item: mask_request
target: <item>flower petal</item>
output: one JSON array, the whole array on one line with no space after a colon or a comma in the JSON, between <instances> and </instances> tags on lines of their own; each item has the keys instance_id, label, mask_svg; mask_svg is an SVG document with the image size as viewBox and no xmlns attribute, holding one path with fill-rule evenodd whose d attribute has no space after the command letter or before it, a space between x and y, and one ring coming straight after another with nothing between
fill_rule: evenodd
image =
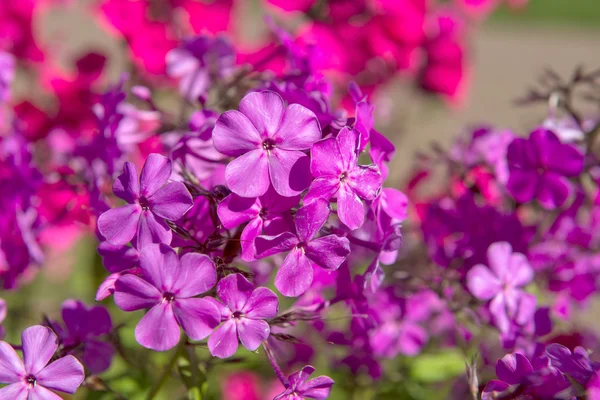
<instances>
[{"instance_id":1,"label":"flower petal","mask_svg":"<svg viewBox=\"0 0 600 400\"><path fill-rule=\"evenodd\" d=\"M20 382L13 383L0 389L0 399L21 400L28 400L28 392L26 384L22 381L18 381Z\"/></svg>"},{"instance_id":2,"label":"flower petal","mask_svg":"<svg viewBox=\"0 0 600 400\"><path fill-rule=\"evenodd\" d=\"M226 229L232 229L258 216L261 208L260 203L257 198L251 198L241 197L232 192L220 202L217 209L217 213L221 222Z\"/></svg>"},{"instance_id":3,"label":"flower petal","mask_svg":"<svg viewBox=\"0 0 600 400\"><path fill-rule=\"evenodd\" d=\"M262 232L263 228L263 219L259 217L251 220L246 226L243 230L240 237L242 250L241 259L248 262L254 261L256 257L256 253L255 240Z\"/></svg>"},{"instance_id":4,"label":"flower petal","mask_svg":"<svg viewBox=\"0 0 600 400\"><path fill-rule=\"evenodd\" d=\"M247 318L256 319L267 319L275 317L278 312L278 299L276 293L265 287L259 287L254 290L246 302L242 310L241 310Z\"/></svg>"},{"instance_id":5,"label":"flower petal","mask_svg":"<svg viewBox=\"0 0 600 400\"><path fill-rule=\"evenodd\" d=\"M289 379L290 387L295 390L301 385L307 381L309 377L315 370L313 366L307 365L301 369L291 374L288 379Z\"/></svg>"},{"instance_id":6,"label":"flower petal","mask_svg":"<svg viewBox=\"0 0 600 400\"><path fill-rule=\"evenodd\" d=\"M507 264L508 276L510 277L510 281L517 287L521 287L526 285L532 280L534 275L533 270L530 265L525 255L520 253L512 253L510 257L508 265Z\"/></svg>"},{"instance_id":7,"label":"flower petal","mask_svg":"<svg viewBox=\"0 0 600 400\"><path fill-rule=\"evenodd\" d=\"M374 164L365 166L361 165L356 167L349 171L347 179L348 184L359 197L365 200L373 200L377 195L381 187L382 181L382 177L377 167Z\"/></svg>"},{"instance_id":8,"label":"flower petal","mask_svg":"<svg viewBox=\"0 0 600 400\"><path fill-rule=\"evenodd\" d=\"M138 173L137 169L133 163L129 162L125 162L123 172L115 181L113 185L113 191L115 195L129 203L134 203L139 197L140 191Z\"/></svg>"},{"instance_id":9,"label":"flower petal","mask_svg":"<svg viewBox=\"0 0 600 400\"><path fill-rule=\"evenodd\" d=\"M176 272L177 276L172 288L173 293L179 298L186 298L195 296L208 291L216 284L217 278L216 269L214 264L210 257L206 255L197 253L187 253L181 257L179 269Z\"/></svg>"},{"instance_id":10,"label":"flower petal","mask_svg":"<svg viewBox=\"0 0 600 400\"><path fill-rule=\"evenodd\" d=\"M312 238L316 236L319 231L328 219L330 211L328 201L322 199L318 199L298 209L295 218L295 224L299 240L305 242L309 242Z\"/></svg>"},{"instance_id":11,"label":"flower petal","mask_svg":"<svg viewBox=\"0 0 600 400\"><path fill-rule=\"evenodd\" d=\"M270 91L264 91L260 92L252 92L243 97L239 104L238 110L245 115L255 127L257 132L264 138L273 137L277 132L283 116L285 107L283 100L277 93Z\"/></svg>"},{"instance_id":12,"label":"flower petal","mask_svg":"<svg viewBox=\"0 0 600 400\"><path fill-rule=\"evenodd\" d=\"M331 270L336 270L344 261L350 253L350 243L347 238L334 235L329 235L310 241L305 249L305 253L308 258L316 264L323 268Z\"/></svg>"},{"instance_id":13,"label":"flower petal","mask_svg":"<svg viewBox=\"0 0 600 400\"><path fill-rule=\"evenodd\" d=\"M499 379L502 381L512 385L522 383L525 378L533 371L531 364L527 358L521 354L517 353L511 353L513 354L508 354L498 361L496 365L496 373Z\"/></svg>"},{"instance_id":14,"label":"flower petal","mask_svg":"<svg viewBox=\"0 0 600 400\"><path fill-rule=\"evenodd\" d=\"M200 298L190 298L188 299L177 299L173 304L174 311L176 320L183 329L187 336L194 340L201 340L209 336L221 321L221 315L219 310L211 301Z\"/></svg>"},{"instance_id":15,"label":"flower petal","mask_svg":"<svg viewBox=\"0 0 600 400\"><path fill-rule=\"evenodd\" d=\"M220 325L211 335L208 340L208 347L211 354L216 357L221 358L227 358L233 355L236 351L238 347L238 339L236 325L233 320L227 320Z\"/></svg>"},{"instance_id":16,"label":"flower petal","mask_svg":"<svg viewBox=\"0 0 600 400\"><path fill-rule=\"evenodd\" d=\"M310 159L307 155L300 151L280 149L274 149L269 154L268 167L270 179L277 193L283 196L289 197L298 195L307 188L308 188L311 182L311 178L309 170Z\"/></svg>"},{"instance_id":17,"label":"flower petal","mask_svg":"<svg viewBox=\"0 0 600 400\"><path fill-rule=\"evenodd\" d=\"M158 217L158 219L150 210L144 210L140 216L137 230L137 234L135 246L139 249L143 249L148 245L154 243L164 243L169 244L172 239L172 231L162 218Z\"/></svg>"},{"instance_id":18,"label":"flower petal","mask_svg":"<svg viewBox=\"0 0 600 400\"><path fill-rule=\"evenodd\" d=\"M174 221L179 219L194 205L192 197L188 190L182 182L170 182L161 188L151 196L148 199L149 206L151 211L160 217Z\"/></svg>"},{"instance_id":19,"label":"flower petal","mask_svg":"<svg viewBox=\"0 0 600 400\"><path fill-rule=\"evenodd\" d=\"M546 172L540 176L536 190L535 196L542 207L548 210L552 210L563 205L569 196L572 190L572 186L568 179L554 172Z\"/></svg>"},{"instance_id":20,"label":"flower petal","mask_svg":"<svg viewBox=\"0 0 600 400\"><path fill-rule=\"evenodd\" d=\"M313 269L310 260L304 255L300 249L295 248L288 254L276 275L274 283L276 288L285 296L292 297L297 297L304 293L310 286L313 280Z\"/></svg>"},{"instance_id":21,"label":"flower petal","mask_svg":"<svg viewBox=\"0 0 600 400\"><path fill-rule=\"evenodd\" d=\"M311 173L316 178L324 176L335 177L339 177L346 170L345 167L343 158L340 152L339 145L335 138L326 138L315 143L311 149Z\"/></svg>"},{"instance_id":22,"label":"flower petal","mask_svg":"<svg viewBox=\"0 0 600 400\"><path fill-rule=\"evenodd\" d=\"M172 163L170 159L157 153L153 153L148 156L142 169L140 179L141 195L145 197L150 197L160 188L168 182L166 181L170 178L172 171Z\"/></svg>"},{"instance_id":23,"label":"flower petal","mask_svg":"<svg viewBox=\"0 0 600 400\"><path fill-rule=\"evenodd\" d=\"M125 311L133 311L154 306L156 304L161 301L162 295L156 287L139 277L132 274L127 274L118 278L115 284L114 302L121 309Z\"/></svg>"},{"instance_id":24,"label":"flower petal","mask_svg":"<svg viewBox=\"0 0 600 400\"><path fill-rule=\"evenodd\" d=\"M129 204L124 206L108 210L100 215L97 222L100 233L109 243L116 245L124 245L131 241L136 234L142 210L140 206L136 204Z\"/></svg>"},{"instance_id":25,"label":"flower petal","mask_svg":"<svg viewBox=\"0 0 600 400\"><path fill-rule=\"evenodd\" d=\"M99 374L105 371L110 367L115 351L112 344L96 340L89 340L88 338L81 357L82 362L89 370L92 374Z\"/></svg>"},{"instance_id":26,"label":"flower petal","mask_svg":"<svg viewBox=\"0 0 600 400\"><path fill-rule=\"evenodd\" d=\"M13 348L7 343L3 341L0 341L0 383L12 383L17 382L23 378L26 374L23 363Z\"/></svg>"},{"instance_id":27,"label":"flower petal","mask_svg":"<svg viewBox=\"0 0 600 400\"><path fill-rule=\"evenodd\" d=\"M277 146L283 149L290 150L305 150L310 149L312 145L322 137L320 126L317 118L313 112L300 104L292 104L287 107L284 115L278 130L274 137Z\"/></svg>"},{"instance_id":28,"label":"flower petal","mask_svg":"<svg viewBox=\"0 0 600 400\"><path fill-rule=\"evenodd\" d=\"M538 185L539 176L535 170L529 170L510 167L510 173L506 188L516 201L523 203L530 201L534 198L536 189Z\"/></svg>"},{"instance_id":29,"label":"flower petal","mask_svg":"<svg viewBox=\"0 0 600 400\"><path fill-rule=\"evenodd\" d=\"M23 357L25 369L28 374L37 375L46 365L50 360L58 348L58 339L56 335L50 328L39 325L35 325L24 330L21 337L23 349Z\"/></svg>"},{"instance_id":30,"label":"flower petal","mask_svg":"<svg viewBox=\"0 0 600 400\"><path fill-rule=\"evenodd\" d=\"M223 154L236 157L260 147L262 142L262 137L248 118L243 113L233 110L222 113L217 120L212 133L213 144L218 151Z\"/></svg>"},{"instance_id":31,"label":"flower petal","mask_svg":"<svg viewBox=\"0 0 600 400\"><path fill-rule=\"evenodd\" d=\"M144 247L140 253L140 266L144 279L154 286L161 292L167 291L172 292L174 288L173 287L180 270L180 261L175 251L169 245L162 244L151 244Z\"/></svg>"},{"instance_id":32,"label":"flower petal","mask_svg":"<svg viewBox=\"0 0 600 400\"><path fill-rule=\"evenodd\" d=\"M320 199L329 200L336 195L340 186L340 182L339 178L335 177L325 176L314 179L310 186L308 191L303 200L304 204L308 204L316 199Z\"/></svg>"},{"instance_id":33,"label":"flower petal","mask_svg":"<svg viewBox=\"0 0 600 400\"><path fill-rule=\"evenodd\" d=\"M153 306L140 321L136 327L135 332L136 341L145 347L157 351L166 351L176 346L179 341L181 335L179 326L174 315L172 304L164 302Z\"/></svg>"},{"instance_id":34,"label":"flower petal","mask_svg":"<svg viewBox=\"0 0 600 400\"><path fill-rule=\"evenodd\" d=\"M290 250L298 244L299 240L295 235L290 232L285 232L276 236L260 236L256 238L255 242L257 258L264 258L276 254Z\"/></svg>"},{"instance_id":35,"label":"flower petal","mask_svg":"<svg viewBox=\"0 0 600 400\"><path fill-rule=\"evenodd\" d=\"M350 171L356 167L358 151L359 141L359 132L355 129L345 127L338 132L337 140L340 154L341 154L343 162L343 171Z\"/></svg>"},{"instance_id":36,"label":"flower petal","mask_svg":"<svg viewBox=\"0 0 600 400\"><path fill-rule=\"evenodd\" d=\"M62 397L40 385L38 385L28 391L28 400L62 400Z\"/></svg>"},{"instance_id":37,"label":"flower petal","mask_svg":"<svg viewBox=\"0 0 600 400\"><path fill-rule=\"evenodd\" d=\"M266 193L269 187L269 165L266 152L261 149L257 149L248 152L235 159L228 164L225 171L225 177L227 184L232 191L236 194L243 197L256 197L261 196Z\"/></svg>"},{"instance_id":38,"label":"flower petal","mask_svg":"<svg viewBox=\"0 0 600 400\"><path fill-rule=\"evenodd\" d=\"M329 395L331 391L334 381L330 377L326 376L320 376L313 379L307 381L303 383L298 386L298 391L304 397L317 400L321 400L326 399Z\"/></svg>"},{"instance_id":39,"label":"flower petal","mask_svg":"<svg viewBox=\"0 0 600 400\"><path fill-rule=\"evenodd\" d=\"M76 358L71 355L68 355L53 362L36 375L37 381L40 385L50 389L72 394L76 392L77 388L81 385L85 376L83 366Z\"/></svg>"},{"instance_id":40,"label":"flower petal","mask_svg":"<svg viewBox=\"0 0 600 400\"><path fill-rule=\"evenodd\" d=\"M506 242L497 242L491 244L488 248L487 253L488 263L490 267L491 271L493 271L497 278L503 281L505 277L509 272L509 268L512 252L512 247L510 243Z\"/></svg>"},{"instance_id":41,"label":"flower petal","mask_svg":"<svg viewBox=\"0 0 600 400\"><path fill-rule=\"evenodd\" d=\"M267 339L270 333L270 328L268 323L262 320L258 320L246 318L241 318L237 323L237 330L240 341L245 348L251 351L255 351L263 341Z\"/></svg>"},{"instance_id":42,"label":"flower petal","mask_svg":"<svg viewBox=\"0 0 600 400\"><path fill-rule=\"evenodd\" d=\"M364 224L365 212L363 203L360 198L348 184L342 184L339 189L337 198L338 210L338 216L342 223L352 230L360 228Z\"/></svg>"},{"instance_id":43,"label":"flower petal","mask_svg":"<svg viewBox=\"0 0 600 400\"><path fill-rule=\"evenodd\" d=\"M225 302L231 311L241 311L254 290L254 286L241 274L232 274L220 280L217 286L217 293L220 299Z\"/></svg>"},{"instance_id":44,"label":"flower petal","mask_svg":"<svg viewBox=\"0 0 600 400\"><path fill-rule=\"evenodd\" d=\"M488 300L495 296L502 288L502 284L498 279L486 266L479 264L469 270L466 277L467 287L471 293L477 298L481 300Z\"/></svg>"}]
</instances>

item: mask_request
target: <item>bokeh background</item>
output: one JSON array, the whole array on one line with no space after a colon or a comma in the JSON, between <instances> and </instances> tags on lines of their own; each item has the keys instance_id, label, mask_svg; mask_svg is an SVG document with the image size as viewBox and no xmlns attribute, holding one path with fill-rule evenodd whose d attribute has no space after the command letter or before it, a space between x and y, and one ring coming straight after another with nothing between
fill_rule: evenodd
<instances>
[{"instance_id":1,"label":"bokeh background","mask_svg":"<svg viewBox=\"0 0 600 400\"><path fill-rule=\"evenodd\" d=\"M468 126L485 122L500 128L510 128L523 135L547 114L544 105L518 107L514 103L535 81L544 68L550 67L565 77L579 65L594 68L600 66L600 0L531 0L525 9L517 11L502 8L480 26L470 45L472 60L471 78L467 95L461 104L447 105L438 99L423 97L410 90L400 81L394 84L376 102L383 124L378 128L396 143L397 153L392 165L390 183L400 188L412 165L415 152L425 151L435 142L445 145ZM68 253L48 258L46 267L27 285L17 292L1 293L11 307L10 316L5 323L8 341L18 342L18 333L25 327L38 322L41 314L56 318L64 299L77 297L88 303L93 303L95 290L106 274L96 251L96 241L90 236L79 241L76 247ZM35 28L38 39L50 43L58 60L65 59L83 49L95 49L108 55L108 72L107 81L116 80L126 64L117 38L108 36L88 10L89 0L76 0L68 7L55 6ZM259 0L246 0L236 11L239 25L250 41L266 32L261 20ZM14 96L32 93L26 75L18 74ZM462 373L464 363L448 362L450 372ZM115 312L116 324L128 321L117 318L137 318L137 315ZM115 365L110 374L127 374L123 366ZM589 310L578 317L585 322L591 314ZM110 300L106 305L113 307Z\"/></svg>"}]
</instances>

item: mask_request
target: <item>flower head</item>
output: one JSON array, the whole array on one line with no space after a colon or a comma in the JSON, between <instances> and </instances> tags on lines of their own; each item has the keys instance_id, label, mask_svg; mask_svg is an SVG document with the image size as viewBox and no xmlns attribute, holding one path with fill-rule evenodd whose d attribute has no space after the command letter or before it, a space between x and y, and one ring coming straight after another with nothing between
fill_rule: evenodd
<instances>
[{"instance_id":1,"label":"flower head","mask_svg":"<svg viewBox=\"0 0 600 400\"><path fill-rule=\"evenodd\" d=\"M246 349L255 351L263 341L267 339L270 333L270 326L265 320L276 316L278 312L278 302L277 295L267 288L263 287L256 288L244 277L240 274L232 274L222 279L217 285L217 291L219 298L225 303L215 302L220 309L222 322L220 326L213 332L208 341L208 346L212 355L221 358L226 358L232 356L238 348L238 339Z\"/></svg>"},{"instance_id":2,"label":"flower head","mask_svg":"<svg viewBox=\"0 0 600 400\"><path fill-rule=\"evenodd\" d=\"M309 399L322 400L328 397L334 382L332 379L327 376L321 376L308 380L309 376L316 370L310 365L304 367L300 370L295 372L288 377L289 383L285 391L274 398L274 400L300 400Z\"/></svg>"},{"instance_id":3,"label":"flower head","mask_svg":"<svg viewBox=\"0 0 600 400\"><path fill-rule=\"evenodd\" d=\"M309 186L310 178L307 173L309 158L303 151L310 149L313 144L322 137L318 120L313 112L298 104L285 105L281 97L273 91L251 92L240 101L239 111L231 110L224 113L217 120L213 133L214 146L222 153L236 158L227 165L225 176L229 188L238 195L244 197L256 197L265 195L271 183L278 194L284 196L296 196Z\"/></svg>"},{"instance_id":4,"label":"flower head","mask_svg":"<svg viewBox=\"0 0 600 400\"><path fill-rule=\"evenodd\" d=\"M150 154L144 165L139 180L136 167L130 162L125 163L123 172L114 183L113 188L114 193L129 204L104 212L98 219L98 229L108 242L115 245L123 245L135 238L137 247L141 248L150 243L170 243L173 234L164 220L176 220L182 217L193 205L192 197L182 182L167 182L171 175L172 169L171 160L159 154Z\"/></svg>"},{"instance_id":5,"label":"flower head","mask_svg":"<svg viewBox=\"0 0 600 400\"><path fill-rule=\"evenodd\" d=\"M114 297L116 305L127 312L147 308L151 308L136 326L135 335L137 341L145 347L158 351L168 350L176 345L180 338L180 326L192 340L200 340L206 338L219 323L219 311L210 300L194 297L211 289L216 284L216 271L213 263L208 256L195 253L187 253L179 259L174 250L165 244L152 244L145 247L140 254L141 277L133 274L123 275L116 280Z\"/></svg>"},{"instance_id":6,"label":"flower head","mask_svg":"<svg viewBox=\"0 0 600 400\"><path fill-rule=\"evenodd\" d=\"M22 334L23 362L14 350L7 342L0 341L0 383L7 383L8 385L0 389L0 398L17 400L38 399L57 400L61 398L50 390L74 394L84 379L84 370L82 365L75 357L68 355L47 365L58 348L58 340L56 334L48 327L37 325L26 329Z\"/></svg>"},{"instance_id":7,"label":"flower head","mask_svg":"<svg viewBox=\"0 0 600 400\"><path fill-rule=\"evenodd\" d=\"M344 261L350 252L350 246L347 238L334 235L328 235L315 239L316 235L327 220L329 215L329 206L327 200L317 199L302 207L297 211L295 219L296 234L287 231L276 236L259 236L256 240L257 257L262 258L285 251L289 251L275 278L275 286L285 296L298 296L304 293L312 283L314 266L319 266L328 270L336 270Z\"/></svg>"}]
</instances>

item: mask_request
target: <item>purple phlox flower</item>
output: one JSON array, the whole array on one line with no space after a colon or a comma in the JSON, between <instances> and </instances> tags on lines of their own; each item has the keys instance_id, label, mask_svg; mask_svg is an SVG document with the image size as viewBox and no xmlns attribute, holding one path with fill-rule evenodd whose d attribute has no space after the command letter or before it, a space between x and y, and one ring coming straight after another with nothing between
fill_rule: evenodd
<instances>
[{"instance_id":1,"label":"purple phlox flower","mask_svg":"<svg viewBox=\"0 0 600 400\"><path fill-rule=\"evenodd\" d=\"M484 389L482 395L482 400L492 400L496 398L505 391L507 395L517 392L523 394L524 398L543 399L571 399L572 394L570 389L571 385L567 378L557 369L542 362L533 365L523 354L517 353L512 353L506 355L496 363L496 374L499 380L493 380L489 382Z\"/></svg>"},{"instance_id":2,"label":"purple phlox flower","mask_svg":"<svg viewBox=\"0 0 600 400\"><path fill-rule=\"evenodd\" d=\"M585 136L586 132L591 131L595 125L596 121L589 119L585 119L582 121L583 129L573 117L566 115L560 116L555 112L551 111L544 121L542 122L541 127L549 130L553 132L557 135L561 142L566 143L573 143L580 142Z\"/></svg>"},{"instance_id":3,"label":"purple phlox flower","mask_svg":"<svg viewBox=\"0 0 600 400\"><path fill-rule=\"evenodd\" d=\"M182 236L178 235L174 236L172 243L172 247L198 246L198 243L204 243L217 231L218 219L214 212L212 199L207 196L199 196L194 199L194 206L180 219L176 222L177 226L186 230L186 235ZM189 238L185 237L188 233L191 237Z\"/></svg>"},{"instance_id":4,"label":"purple phlox flower","mask_svg":"<svg viewBox=\"0 0 600 400\"><path fill-rule=\"evenodd\" d=\"M9 53L2 51L0 54L0 104L7 102L11 96L11 88L15 75L15 64L16 64L14 56Z\"/></svg>"},{"instance_id":5,"label":"purple phlox flower","mask_svg":"<svg viewBox=\"0 0 600 400\"><path fill-rule=\"evenodd\" d=\"M253 351L257 349L263 341L269 337L270 327L266 320L275 317L278 312L278 300L277 295L267 288L263 287L256 288L244 277L240 274L232 274L222 279L217 285L217 293L222 302L214 301L221 312L221 324L211 335L208 341L208 346L212 355L221 358L231 357L238 349L238 339L246 349Z\"/></svg>"},{"instance_id":6,"label":"purple phlox flower","mask_svg":"<svg viewBox=\"0 0 600 400\"><path fill-rule=\"evenodd\" d=\"M139 260L139 252L136 248L125 245L113 245L106 241L99 243L98 252L102 258L104 267L111 273L99 286L94 300L99 301L103 300L114 293L115 288L115 284L119 277L126 274L132 273L136 275L140 275L142 271L138 268Z\"/></svg>"},{"instance_id":7,"label":"purple phlox flower","mask_svg":"<svg viewBox=\"0 0 600 400\"><path fill-rule=\"evenodd\" d=\"M356 114L354 127L359 133L359 141L358 148L359 152L364 150L367 145L370 141L370 137L374 127L374 118L373 114L375 107L365 99L363 99L356 103L355 116Z\"/></svg>"},{"instance_id":8,"label":"purple phlox flower","mask_svg":"<svg viewBox=\"0 0 600 400\"><path fill-rule=\"evenodd\" d=\"M175 162L175 170L178 175L183 176L183 172L193 175L200 183L204 187L209 189L219 185L225 185L225 163L226 157L215 149L212 139L204 140L200 138L194 133L191 134L186 134L182 137L180 134L174 135L175 144L171 151L172 158Z\"/></svg>"},{"instance_id":9,"label":"purple phlox flower","mask_svg":"<svg viewBox=\"0 0 600 400\"><path fill-rule=\"evenodd\" d=\"M150 309L137 325L135 331L135 336L138 342L145 347L158 351L171 350L180 340L180 326L192 340L201 340L207 337L219 323L219 311L215 305L207 299L195 297L211 289L216 284L216 268L208 256L196 253L188 253L179 258L173 249L164 244L150 244L141 250L140 259L141 277L131 274L123 275L116 280L114 298L116 305L125 311L132 311L149 308Z\"/></svg>"},{"instance_id":10,"label":"purple phlox flower","mask_svg":"<svg viewBox=\"0 0 600 400\"><path fill-rule=\"evenodd\" d=\"M232 74L235 63L235 51L227 39L221 36L214 37L204 36L199 36L185 40L180 47L172 50L166 55L167 73L170 77L179 79L179 90L188 100L194 101L206 93L213 80L227 77Z\"/></svg>"},{"instance_id":11,"label":"purple phlox flower","mask_svg":"<svg viewBox=\"0 0 600 400\"><path fill-rule=\"evenodd\" d=\"M579 346L575 348L573 352L563 345L554 343L547 346L546 348L546 352L550 360L551 365L575 380L582 385L586 386L594 373L600 369L600 363L594 362L590 360L588 352L584 348Z\"/></svg>"},{"instance_id":12,"label":"purple phlox flower","mask_svg":"<svg viewBox=\"0 0 600 400\"><path fill-rule=\"evenodd\" d=\"M600 371L596 371L589 381L588 382L586 389L587 399L590 400L600 400Z\"/></svg>"},{"instance_id":13,"label":"purple phlox flower","mask_svg":"<svg viewBox=\"0 0 600 400\"><path fill-rule=\"evenodd\" d=\"M528 139L518 138L513 140L507 151L509 174L507 185L508 190L515 200L522 203L537 199L541 206L546 209L554 209L563 205L574 188L568 178L575 177L582 172L584 165L584 156L578 149L568 144L563 144L553 132L545 129L538 129L533 131Z\"/></svg>"},{"instance_id":14,"label":"purple phlox flower","mask_svg":"<svg viewBox=\"0 0 600 400\"><path fill-rule=\"evenodd\" d=\"M374 164L368 165L357 165L358 153L358 132L354 129L346 127L341 130L336 138L327 138L316 143L311 150L311 172L315 178L311 185L303 201L307 204L317 198L328 200L334 197L337 198L337 213L341 221L350 229L358 229L364 224L365 212L363 200L370 201L375 199L380 189L382 182L382 178L378 169Z\"/></svg>"},{"instance_id":15,"label":"purple phlox flower","mask_svg":"<svg viewBox=\"0 0 600 400\"><path fill-rule=\"evenodd\" d=\"M408 198L404 193L392 188L383 188L371 205L371 209L375 215L369 217L374 218L377 228L377 236L381 241L382 254L378 257L382 263L387 265L395 262L397 256L397 252L402 243L401 226L402 221L408 217Z\"/></svg>"},{"instance_id":16,"label":"purple phlox flower","mask_svg":"<svg viewBox=\"0 0 600 400\"><path fill-rule=\"evenodd\" d=\"M315 371L314 367L309 365L304 367L300 370L295 372L288 377L288 384L285 391L274 398L274 400L297 400L310 399L323 400L330 396L329 395L334 382L329 376L319 376L312 379L308 379L311 374Z\"/></svg>"},{"instance_id":17,"label":"purple phlox flower","mask_svg":"<svg viewBox=\"0 0 600 400\"><path fill-rule=\"evenodd\" d=\"M328 235L315 239L315 237L327 220L329 215L329 205L326 200L318 199L298 209L295 219L296 234L287 231L276 236L258 236L255 241L257 258L262 258L285 251L289 251L275 278L275 286L284 296L296 297L304 293L309 287L313 280L313 269L316 265L329 270L336 270L350 253L350 245L347 238L334 235Z\"/></svg>"},{"instance_id":18,"label":"purple phlox flower","mask_svg":"<svg viewBox=\"0 0 600 400\"><path fill-rule=\"evenodd\" d=\"M369 154L374 163L377 165L382 176L382 182L388 177L389 171L388 165L395 153L395 147L392 142L379 132L373 129L370 135L370 143Z\"/></svg>"},{"instance_id":19,"label":"purple phlox flower","mask_svg":"<svg viewBox=\"0 0 600 400\"><path fill-rule=\"evenodd\" d=\"M310 177L308 171L309 158L304 152L322 137L319 123L313 112L298 104L291 104L286 107L281 97L273 91L251 92L241 100L238 111L233 110L227 111L220 116L213 131L214 146L222 153L236 158L227 165L225 176L229 188L238 195L244 197L256 197L265 195L271 183L280 196L296 196L310 185Z\"/></svg>"},{"instance_id":20,"label":"purple phlox flower","mask_svg":"<svg viewBox=\"0 0 600 400\"><path fill-rule=\"evenodd\" d=\"M172 233L165 220L179 220L193 205L192 197L183 183L179 182L167 182L172 172L172 165L171 160L159 154L153 153L148 156L138 181L138 170L131 162L126 162L122 173L114 183L113 188L115 195L126 201L126 205L106 211L98 219L98 229L107 241L116 245L123 245L135 239L137 248L142 248L150 243L171 243Z\"/></svg>"},{"instance_id":21,"label":"purple phlox flower","mask_svg":"<svg viewBox=\"0 0 600 400\"><path fill-rule=\"evenodd\" d=\"M82 361L83 363L92 373L97 374L102 372L109 368L114 352L112 345L107 342L102 340L101 336L109 334L112 328L112 322L109 314L103 306L99 306L87 307L83 302L74 300L66 300L62 306L62 316L66 329L59 336L64 349L70 354L72 354Z\"/></svg>"},{"instance_id":22,"label":"purple phlox flower","mask_svg":"<svg viewBox=\"0 0 600 400\"><path fill-rule=\"evenodd\" d=\"M263 233L263 229L267 228L271 224L276 223L281 220L291 219L290 209L298 205L299 200L299 196L289 197L284 197L277 194L273 189L269 189L266 194L256 199L240 197L234 193L227 196L218 206L217 212L220 220L226 229L232 229L247 222L240 236L242 251L241 258L245 261L251 261L255 259L256 251L254 244L256 237ZM272 232L267 229L267 234L276 234L281 232Z\"/></svg>"},{"instance_id":23,"label":"purple phlox flower","mask_svg":"<svg viewBox=\"0 0 600 400\"><path fill-rule=\"evenodd\" d=\"M501 332L506 333L510 327L511 320L515 320L520 324L524 324L532 317L535 310L536 298L532 295L528 294L520 289L528 284L533 279L534 273L528 262L527 258L521 253L513 253L512 246L506 242L497 242L489 246L488 253L488 263L489 267L481 264L476 265L467 273L466 283L469 290L477 299L486 301L490 299L489 308L494 318L495 324Z\"/></svg>"},{"instance_id":24,"label":"purple phlox flower","mask_svg":"<svg viewBox=\"0 0 600 400\"><path fill-rule=\"evenodd\" d=\"M550 309L547 307L541 307L536 310L533 316L526 323L521 325L512 320L509 330L500 336L502 344L505 349L511 348L516 350L527 356L533 356L539 344L537 339L550 333L552 329L552 321L550 317Z\"/></svg>"},{"instance_id":25,"label":"purple phlox flower","mask_svg":"<svg viewBox=\"0 0 600 400\"><path fill-rule=\"evenodd\" d=\"M190 130L194 133L196 137L205 141L211 140L212 136L212 130L213 130L219 115L216 111L210 109L204 108L204 109L196 111L192 114L190 118L189 125Z\"/></svg>"},{"instance_id":26,"label":"purple phlox flower","mask_svg":"<svg viewBox=\"0 0 600 400\"><path fill-rule=\"evenodd\" d=\"M58 400L62 398L50 390L73 394L81 384L84 378L84 369L80 362L72 355L68 355L47 365L58 348L58 340L56 334L48 327L37 325L25 329L22 334L22 342L23 362L8 342L0 341L0 382L9 384L0 389L0 398L15 400L41 399L46 400Z\"/></svg>"}]
</instances>

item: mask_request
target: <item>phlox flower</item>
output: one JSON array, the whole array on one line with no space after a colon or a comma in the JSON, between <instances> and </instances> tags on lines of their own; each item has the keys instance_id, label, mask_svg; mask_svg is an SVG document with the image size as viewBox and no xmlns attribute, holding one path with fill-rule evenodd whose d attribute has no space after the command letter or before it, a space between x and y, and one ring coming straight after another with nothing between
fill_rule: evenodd
<instances>
[{"instance_id":1,"label":"phlox flower","mask_svg":"<svg viewBox=\"0 0 600 400\"><path fill-rule=\"evenodd\" d=\"M241 197L256 197L265 195L271 183L278 194L288 197L298 195L309 186L310 178L307 173L309 158L303 151L309 150L314 143L322 137L318 120L313 112L298 104L285 105L281 97L273 91L248 93L240 102L239 111L233 110L227 111L218 118L213 133L214 146L222 153L236 158L227 165L225 175L227 184L232 191Z\"/></svg>"},{"instance_id":2,"label":"phlox flower","mask_svg":"<svg viewBox=\"0 0 600 400\"><path fill-rule=\"evenodd\" d=\"M200 340L206 338L219 323L219 309L208 300L194 297L211 289L216 284L216 268L208 256L196 253L189 253L179 258L173 249L164 244L152 244L145 247L140 253L141 277L133 274L122 275L116 282L114 297L116 305L125 311L133 311L147 308L151 308L137 325L135 331L135 336L138 342L145 347L158 351L168 350L176 346L180 338L180 326L192 340Z\"/></svg>"},{"instance_id":3,"label":"phlox flower","mask_svg":"<svg viewBox=\"0 0 600 400\"><path fill-rule=\"evenodd\" d=\"M319 266L328 270L337 270L350 253L350 245L347 238L334 235L328 235L315 239L315 237L327 220L330 212L328 202L320 198L302 207L297 211L295 219L296 233L285 232L275 236L258 236L255 242L258 259L282 252L289 251L275 278L275 286L283 295L295 297L305 293L313 281L313 267Z\"/></svg>"},{"instance_id":4,"label":"phlox flower","mask_svg":"<svg viewBox=\"0 0 600 400\"><path fill-rule=\"evenodd\" d=\"M309 399L322 400L328 397L334 382L329 376L319 376L312 379L308 379L315 369L311 365L303 367L301 370L295 372L288 377L288 384L285 391L274 398L274 400L298 400Z\"/></svg>"},{"instance_id":5,"label":"phlox flower","mask_svg":"<svg viewBox=\"0 0 600 400\"><path fill-rule=\"evenodd\" d=\"M8 342L0 341L0 383L7 383L8 385L0 389L0 398L4 399L19 400L37 399L44 400L58 400L62 398L50 390L73 394L81 384L84 378L84 370L82 365L75 357L68 355L48 364L58 347L58 340L56 334L48 327L38 325L27 328L21 335L22 342L23 362Z\"/></svg>"},{"instance_id":6,"label":"phlox flower","mask_svg":"<svg viewBox=\"0 0 600 400\"><path fill-rule=\"evenodd\" d=\"M106 211L98 219L98 229L107 241L115 245L123 245L136 238L137 247L141 248L150 243L170 243L173 234L164 220L176 220L182 217L193 205L192 197L183 183L179 182L167 182L171 175L172 169L172 164L171 160L159 154L153 153L146 160L139 179L137 168L130 162L126 162L122 173L114 183L113 188L115 195L126 201L126 205Z\"/></svg>"},{"instance_id":7,"label":"phlox flower","mask_svg":"<svg viewBox=\"0 0 600 400\"><path fill-rule=\"evenodd\" d=\"M222 279L217 285L217 294L223 302L213 301L221 311L221 325L213 332L208 341L208 346L212 355L221 358L226 358L232 356L238 348L238 338L244 347L252 351L256 350L263 341L267 339L270 333L270 326L265 320L276 316L278 312L278 302L277 295L267 288L263 287L256 288L244 277L240 274L232 274Z\"/></svg>"}]
</instances>

